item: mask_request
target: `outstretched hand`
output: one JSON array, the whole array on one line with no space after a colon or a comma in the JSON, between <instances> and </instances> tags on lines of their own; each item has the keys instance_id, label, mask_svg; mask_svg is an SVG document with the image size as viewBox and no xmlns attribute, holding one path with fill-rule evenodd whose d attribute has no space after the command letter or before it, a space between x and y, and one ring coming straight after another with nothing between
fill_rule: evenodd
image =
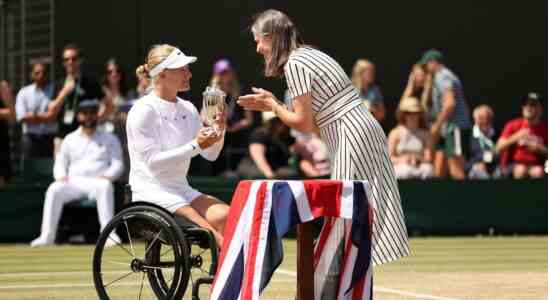
<instances>
[{"instance_id":1,"label":"outstretched hand","mask_svg":"<svg viewBox=\"0 0 548 300\"><path fill-rule=\"evenodd\" d=\"M253 94L244 95L239 97L237 103L241 106L246 110L261 111L272 111L273 107L277 101L275 96L269 91L265 90L261 88L252 87Z\"/></svg>"}]
</instances>

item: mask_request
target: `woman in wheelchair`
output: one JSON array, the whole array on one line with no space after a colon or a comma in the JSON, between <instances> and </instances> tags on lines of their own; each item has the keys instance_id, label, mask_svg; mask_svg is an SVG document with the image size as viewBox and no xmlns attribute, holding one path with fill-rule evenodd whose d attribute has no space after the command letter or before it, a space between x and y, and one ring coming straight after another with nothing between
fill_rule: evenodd
<instances>
[{"instance_id":1,"label":"woman in wheelchair","mask_svg":"<svg viewBox=\"0 0 548 300\"><path fill-rule=\"evenodd\" d=\"M166 209L173 214L185 217L198 225L211 231L214 235L218 246L222 246L224 225L229 209L228 205L213 197L201 193L190 186L186 178L192 157L199 155L210 161L216 160L223 146L226 123L226 112L219 113L213 127L203 127L201 118L195 106L190 102L177 97L178 92L190 90L191 75L188 65L196 61L196 57L187 56L174 46L165 44L152 47L144 64L138 67L136 71L137 75L150 77L153 85L153 91L139 99L129 112L127 120L127 136L131 167L129 181L132 191L132 201L144 201L156 204Z\"/></svg>"}]
</instances>

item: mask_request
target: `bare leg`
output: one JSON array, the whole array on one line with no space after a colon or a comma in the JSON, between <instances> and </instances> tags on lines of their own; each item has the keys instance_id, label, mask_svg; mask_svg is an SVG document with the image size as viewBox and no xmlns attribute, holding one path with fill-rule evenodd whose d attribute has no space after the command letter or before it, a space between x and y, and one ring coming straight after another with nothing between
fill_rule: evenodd
<instances>
[{"instance_id":1,"label":"bare leg","mask_svg":"<svg viewBox=\"0 0 548 300\"><path fill-rule=\"evenodd\" d=\"M221 247L223 242L223 237L224 227L228 213L229 206L214 197L207 195L202 195L197 198L189 205L184 206L176 210L175 214L185 217L192 221L201 227L208 229L214 234L218 246Z\"/></svg>"},{"instance_id":2,"label":"bare leg","mask_svg":"<svg viewBox=\"0 0 548 300\"><path fill-rule=\"evenodd\" d=\"M442 151L436 151L434 161L434 176L437 178L443 178L447 176L447 169L445 155Z\"/></svg>"},{"instance_id":3,"label":"bare leg","mask_svg":"<svg viewBox=\"0 0 548 300\"><path fill-rule=\"evenodd\" d=\"M533 166L529 168L529 176L532 178L543 178L544 176L544 171L542 166Z\"/></svg>"},{"instance_id":4,"label":"bare leg","mask_svg":"<svg viewBox=\"0 0 548 300\"><path fill-rule=\"evenodd\" d=\"M448 162L449 172L452 178L456 180L463 180L467 177L466 176L464 169L464 157L460 156L453 156L448 159Z\"/></svg>"},{"instance_id":5,"label":"bare leg","mask_svg":"<svg viewBox=\"0 0 548 300\"><path fill-rule=\"evenodd\" d=\"M512 171L514 179L522 179L526 178L528 171L528 169L526 165L520 164L515 164Z\"/></svg>"}]
</instances>

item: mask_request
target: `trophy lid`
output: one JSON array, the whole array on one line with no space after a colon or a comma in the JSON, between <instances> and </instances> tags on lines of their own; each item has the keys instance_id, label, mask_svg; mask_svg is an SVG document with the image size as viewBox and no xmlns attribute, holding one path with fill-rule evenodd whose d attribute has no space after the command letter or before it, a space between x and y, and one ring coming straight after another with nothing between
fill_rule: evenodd
<instances>
[{"instance_id":1,"label":"trophy lid","mask_svg":"<svg viewBox=\"0 0 548 300\"><path fill-rule=\"evenodd\" d=\"M224 92L219 88L215 85L211 86L207 86L205 91L203 93L204 96L213 96L220 97L224 98L226 95L226 93Z\"/></svg>"}]
</instances>

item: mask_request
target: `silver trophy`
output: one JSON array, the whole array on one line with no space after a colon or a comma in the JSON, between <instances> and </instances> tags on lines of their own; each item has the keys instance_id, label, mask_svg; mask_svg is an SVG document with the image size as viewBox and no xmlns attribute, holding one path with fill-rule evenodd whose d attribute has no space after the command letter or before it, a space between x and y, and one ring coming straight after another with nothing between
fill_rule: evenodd
<instances>
[{"instance_id":1,"label":"silver trophy","mask_svg":"<svg viewBox=\"0 0 548 300\"><path fill-rule=\"evenodd\" d=\"M222 90L215 86L208 86L203 93L203 106L202 106L204 117L204 121L207 126L212 126L217 117L218 113L222 112L224 106L226 94Z\"/></svg>"}]
</instances>

